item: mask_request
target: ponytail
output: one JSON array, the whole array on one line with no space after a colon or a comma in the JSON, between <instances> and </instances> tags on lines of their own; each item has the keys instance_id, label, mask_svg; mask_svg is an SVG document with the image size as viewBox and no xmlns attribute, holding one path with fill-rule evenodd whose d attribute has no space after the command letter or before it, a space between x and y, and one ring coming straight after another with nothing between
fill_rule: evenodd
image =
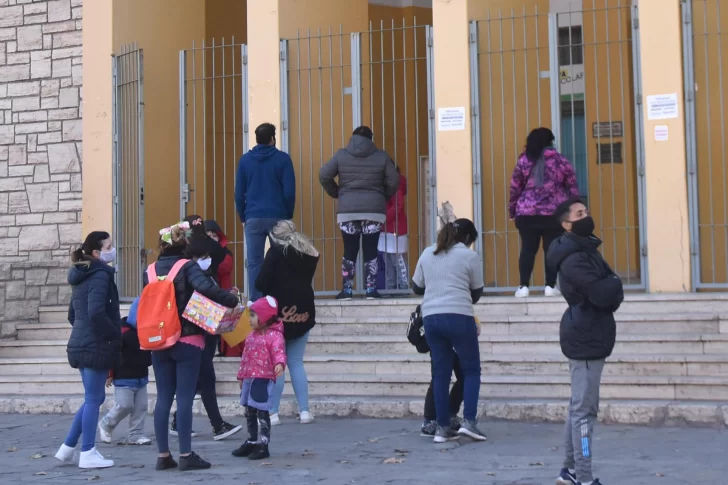
<instances>
[{"instance_id":1,"label":"ponytail","mask_svg":"<svg viewBox=\"0 0 728 485\"><path fill-rule=\"evenodd\" d=\"M450 223L445 224L439 232L437 238L437 245L435 250L433 254L436 255L444 251L446 252L450 250L458 241L456 240L457 234L456 228L452 222L448 222Z\"/></svg>"}]
</instances>

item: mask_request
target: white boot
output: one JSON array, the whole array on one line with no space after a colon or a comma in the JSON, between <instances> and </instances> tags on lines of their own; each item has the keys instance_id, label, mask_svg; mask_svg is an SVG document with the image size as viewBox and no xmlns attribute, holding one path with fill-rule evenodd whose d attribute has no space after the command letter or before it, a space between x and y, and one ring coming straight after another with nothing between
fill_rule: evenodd
<instances>
[{"instance_id":1,"label":"white boot","mask_svg":"<svg viewBox=\"0 0 728 485\"><path fill-rule=\"evenodd\" d=\"M100 468L106 468L114 466L114 462L103 457L99 451L95 447L90 450L85 452L81 452L79 462L79 468L89 469Z\"/></svg>"},{"instance_id":2,"label":"white boot","mask_svg":"<svg viewBox=\"0 0 728 485\"><path fill-rule=\"evenodd\" d=\"M70 447L64 444L61 445L61 446L55 456L55 458L64 463L71 463L74 459L75 448Z\"/></svg>"}]
</instances>

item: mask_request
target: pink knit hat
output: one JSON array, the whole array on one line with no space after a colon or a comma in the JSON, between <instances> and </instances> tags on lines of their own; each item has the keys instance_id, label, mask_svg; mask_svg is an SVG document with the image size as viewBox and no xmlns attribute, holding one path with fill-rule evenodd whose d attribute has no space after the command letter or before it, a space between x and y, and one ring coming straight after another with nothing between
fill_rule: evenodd
<instances>
[{"instance_id":1,"label":"pink knit hat","mask_svg":"<svg viewBox=\"0 0 728 485\"><path fill-rule=\"evenodd\" d=\"M267 296L259 299L249 306L250 310L256 313L260 322L263 323L267 322L278 316L278 302L273 296Z\"/></svg>"}]
</instances>

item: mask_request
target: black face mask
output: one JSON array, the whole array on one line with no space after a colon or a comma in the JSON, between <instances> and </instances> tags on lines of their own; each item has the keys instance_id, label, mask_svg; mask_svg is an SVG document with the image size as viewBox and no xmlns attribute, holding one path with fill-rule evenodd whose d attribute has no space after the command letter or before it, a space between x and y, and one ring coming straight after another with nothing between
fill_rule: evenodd
<instances>
[{"instance_id":1,"label":"black face mask","mask_svg":"<svg viewBox=\"0 0 728 485\"><path fill-rule=\"evenodd\" d=\"M585 217L585 218L572 222L572 233L578 236L583 237L588 237L592 235L595 228L595 224L593 218L590 216Z\"/></svg>"}]
</instances>

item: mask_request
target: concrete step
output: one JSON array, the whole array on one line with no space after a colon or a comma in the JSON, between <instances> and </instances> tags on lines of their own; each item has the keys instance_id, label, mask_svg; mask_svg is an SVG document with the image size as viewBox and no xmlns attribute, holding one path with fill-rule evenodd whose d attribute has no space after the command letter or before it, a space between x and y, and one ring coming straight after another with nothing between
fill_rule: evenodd
<instances>
[{"instance_id":1,"label":"concrete step","mask_svg":"<svg viewBox=\"0 0 728 485\"><path fill-rule=\"evenodd\" d=\"M651 376L603 376L600 393L604 399L654 399L687 401L702 400L728 400L728 376L704 377L678 376L673 377ZM345 395L399 397L424 395L430 382L430 374L381 374L377 375L363 374L313 374L309 375L309 394L339 396ZM482 398L555 399L567 399L570 394L569 374L554 375L516 376L481 376L481 394ZM47 376L28 375L12 376L0 376L0 395L51 394L83 394L83 387L78 374L60 374ZM235 375L220 373L217 377L217 391L220 396L236 396L239 392L239 385ZM151 395L156 394L156 388L153 384L149 389ZM286 395L293 391L287 385Z\"/></svg>"},{"instance_id":2,"label":"concrete step","mask_svg":"<svg viewBox=\"0 0 728 485\"><path fill-rule=\"evenodd\" d=\"M615 353L680 354L711 354L728 352L728 334L717 334L707 335L691 333L687 334L628 334L618 335ZM362 336L310 336L307 348L307 355L337 354L368 355L388 354L407 355L413 353L413 348L404 336L385 335L379 336L360 335ZM522 355L530 353L557 353L559 349L559 335L481 335L479 339L481 355L515 353ZM59 357L65 355L66 339L58 340L0 340L0 357L7 358L32 357Z\"/></svg>"},{"instance_id":3,"label":"concrete step","mask_svg":"<svg viewBox=\"0 0 728 485\"><path fill-rule=\"evenodd\" d=\"M617 334L637 334L694 333L707 334L718 333L722 330L728 334L728 320L722 322L716 317L710 314L617 314ZM389 316L372 316L368 317L318 317L316 326L311 332L311 336L364 335L405 335L408 323L408 317ZM560 315L528 316L487 315L481 319L483 334L501 335L536 334L558 334L559 330ZM68 339L72 327L65 321L55 323L17 324L18 340L27 340Z\"/></svg>"},{"instance_id":4,"label":"concrete step","mask_svg":"<svg viewBox=\"0 0 728 485\"><path fill-rule=\"evenodd\" d=\"M604 376L723 376L728 375L728 354L616 354L610 357L604 371ZM409 375L430 373L430 359L428 354L411 354L404 355L354 355L346 354L306 355L305 362L307 374L326 374L336 371L343 374L402 374L404 379ZM495 376L548 375L568 374L568 361L560 354L531 354L527 355L511 354L481 355L481 367L483 375ZM38 357L34 358L0 358L0 376L39 375L65 375L71 373L66 357ZM224 374L235 374L241 359L217 357L215 361L216 372Z\"/></svg>"},{"instance_id":5,"label":"concrete step","mask_svg":"<svg viewBox=\"0 0 728 485\"><path fill-rule=\"evenodd\" d=\"M620 309L620 313L626 314L643 313L659 314L694 313L721 315L728 314L728 293L697 293L655 294L635 293L626 295L625 301ZM317 317L366 317L374 315L407 317L421 300L417 298L395 298L377 301L359 300L344 302L328 299L317 299ZM513 297L485 297L475 306L478 316L482 318L491 315L504 315L508 316L525 315L537 316L562 314L567 305L562 298L535 297L523 299L517 299ZM45 323L57 323L66 321L68 308L64 306L47 306L40 309L40 322ZM122 305L122 316L128 312L128 305Z\"/></svg>"},{"instance_id":6,"label":"concrete step","mask_svg":"<svg viewBox=\"0 0 728 485\"><path fill-rule=\"evenodd\" d=\"M665 400L627 400L601 399L598 418L601 423L610 424L664 426L723 427L728 424L728 405L721 401L704 401L680 402ZM324 396L310 396L310 408L314 415L320 417L355 417L395 419L402 418L422 417L424 408L423 396L398 397ZM478 416L487 431L487 420L564 423L568 402L564 400L524 399L490 399L479 401ZM30 414L75 414L83 401L83 395L36 394L32 395L0 395L0 412ZM243 423L244 408L239 405L237 398L219 397L218 402L223 416L229 417L231 422ZM293 399L284 397L280 410L284 426L295 425L296 404ZM196 415L205 415L204 406L196 399L193 410ZM104 413L113 406L113 396L109 396L101 408ZM152 396L149 400L149 413L153 414L156 399ZM203 428L202 433L210 432Z\"/></svg>"}]
</instances>

